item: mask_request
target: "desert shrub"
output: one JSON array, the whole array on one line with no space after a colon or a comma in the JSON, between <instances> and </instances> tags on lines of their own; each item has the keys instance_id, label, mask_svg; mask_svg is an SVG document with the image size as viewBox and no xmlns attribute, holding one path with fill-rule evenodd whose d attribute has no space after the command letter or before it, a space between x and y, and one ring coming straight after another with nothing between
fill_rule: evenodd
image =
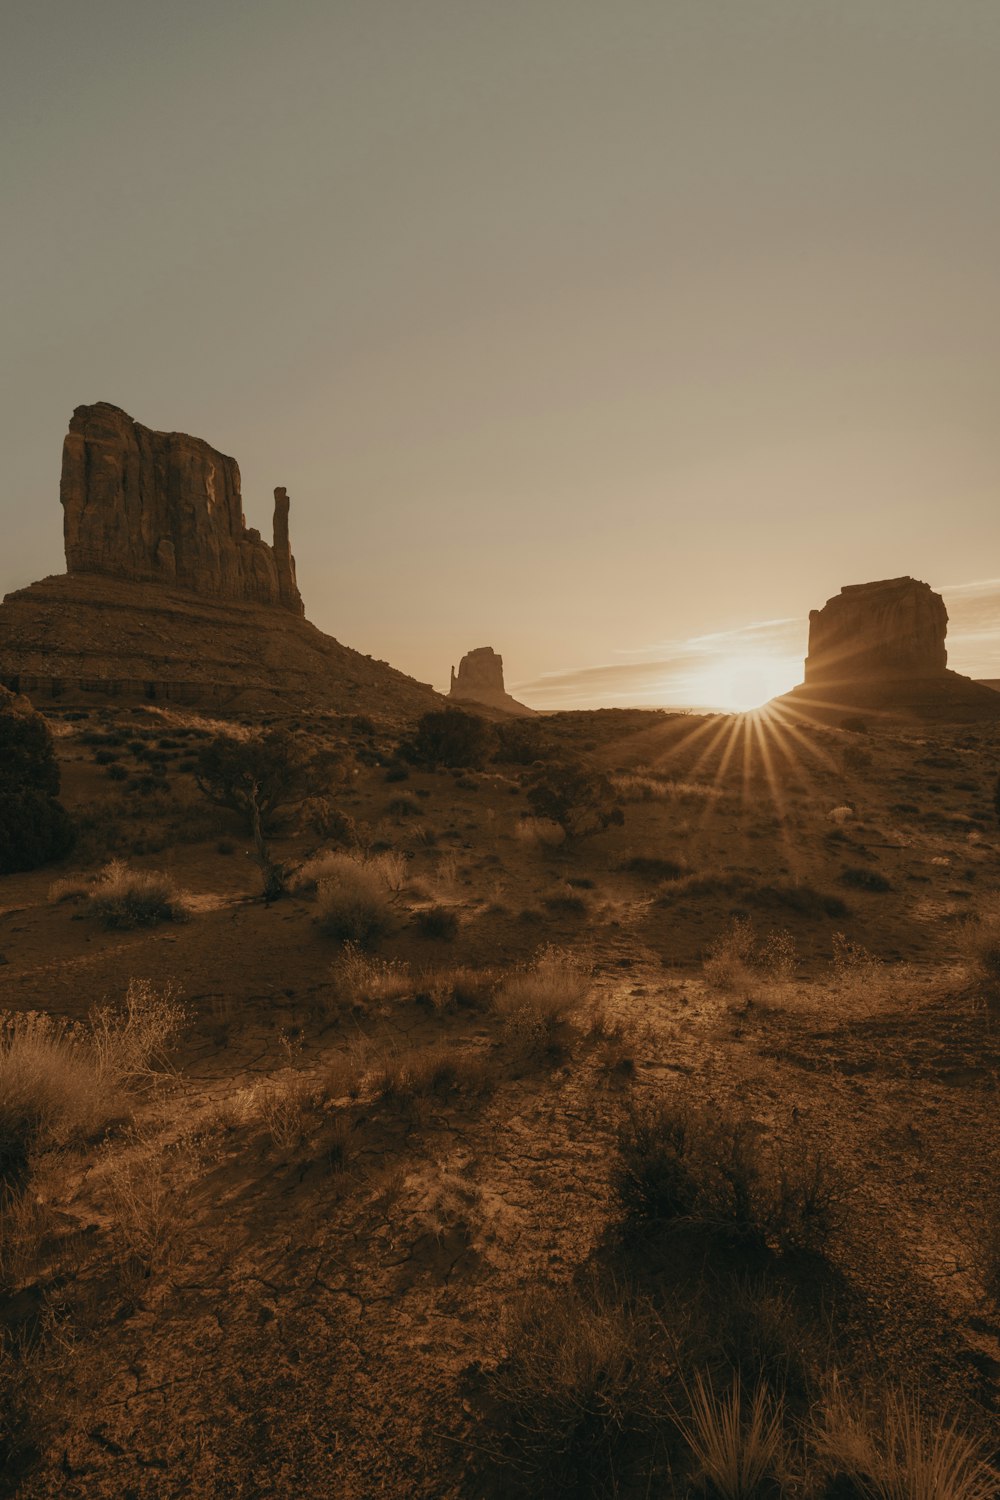
<instances>
[{"instance_id":1,"label":"desert shrub","mask_svg":"<svg viewBox=\"0 0 1000 1500\"><path fill-rule=\"evenodd\" d=\"M40 791L26 789L16 794L0 794L0 875L33 869L62 857L72 849L75 841L75 829L72 821L60 803Z\"/></svg>"},{"instance_id":2,"label":"desert shrub","mask_svg":"<svg viewBox=\"0 0 1000 1500\"><path fill-rule=\"evenodd\" d=\"M536 1030L544 1034L549 1034L583 1005L591 990L590 974L571 955L549 946L539 954L531 965L514 971L503 980L493 997L493 1009L510 1031L517 1033Z\"/></svg>"},{"instance_id":3,"label":"desert shrub","mask_svg":"<svg viewBox=\"0 0 1000 1500\"><path fill-rule=\"evenodd\" d=\"M109 928L126 930L167 921L182 921L190 914L187 904L170 877L162 873L133 870L122 860L114 860L106 868L90 889L88 898L91 911Z\"/></svg>"},{"instance_id":4,"label":"desert shrub","mask_svg":"<svg viewBox=\"0 0 1000 1500\"><path fill-rule=\"evenodd\" d=\"M992 1004L1000 995L1000 905L990 905L964 927L963 944L973 978L984 988L988 999Z\"/></svg>"},{"instance_id":5,"label":"desert shrub","mask_svg":"<svg viewBox=\"0 0 1000 1500\"><path fill-rule=\"evenodd\" d=\"M618 1128L618 1154L612 1181L627 1231L635 1231L681 1223L697 1224L741 1245L783 1249L820 1248L837 1224L842 1191L836 1176L822 1155L789 1151L761 1141L758 1128L747 1116L667 1099L629 1105Z\"/></svg>"},{"instance_id":6,"label":"desert shrub","mask_svg":"<svg viewBox=\"0 0 1000 1500\"><path fill-rule=\"evenodd\" d=\"M649 881L656 882L682 877L686 872L685 864L672 859L658 856L632 856L619 867L624 871Z\"/></svg>"},{"instance_id":7,"label":"desert shrub","mask_svg":"<svg viewBox=\"0 0 1000 1500\"><path fill-rule=\"evenodd\" d=\"M447 906L437 905L417 911L414 915L414 925L421 937L441 941L452 941L459 931L459 918L454 909Z\"/></svg>"},{"instance_id":8,"label":"desert shrub","mask_svg":"<svg viewBox=\"0 0 1000 1500\"><path fill-rule=\"evenodd\" d=\"M390 848L375 853L365 854L328 851L317 854L303 864L295 873L290 882L290 887L295 893L307 895L314 893L325 880L334 878L360 864L381 882L387 891L397 895L406 881L408 870L406 858Z\"/></svg>"},{"instance_id":9,"label":"desert shrub","mask_svg":"<svg viewBox=\"0 0 1000 1500\"><path fill-rule=\"evenodd\" d=\"M397 820L421 816L423 815L423 809L417 800L411 797L397 797L390 800L386 810L387 814Z\"/></svg>"},{"instance_id":10,"label":"desert shrub","mask_svg":"<svg viewBox=\"0 0 1000 1500\"><path fill-rule=\"evenodd\" d=\"M356 821L327 796L311 796L302 801L300 812L300 824L311 829L317 836L330 843L344 847L352 847L358 844L358 833Z\"/></svg>"},{"instance_id":11,"label":"desert shrub","mask_svg":"<svg viewBox=\"0 0 1000 1500\"><path fill-rule=\"evenodd\" d=\"M566 831L561 824L550 819L522 816L515 826L515 836L520 842L545 848L559 848L566 840Z\"/></svg>"},{"instance_id":12,"label":"desert shrub","mask_svg":"<svg viewBox=\"0 0 1000 1500\"><path fill-rule=\"evenodd\" d=\"M456 708L429 711L419 719L412 735L399 744L399 757L414 764L431 768L438 767L482 769L490 758L495 744L494 730L488 721L478 715Z\"/></svg>"},{"instance_id":13,"label":"desert shrub","mask_svg":"<svg viewBox=\"0 0 1000 1500\"><path fill-rule=\"evenodd\" d=\"M552 744L547 738L539 721L521 717L501 722L495 726L496 748L493 759L498 764L530 765L550 757L553 751Z\"/></svg>"},{"instance_id":14,"label":"desert shrub","mask_svg":"<svg viewBox=\"0 0 1000 1500\"><path fill-rule=\"evenodd\" d=\"M407 965L394 961L389 961L366 955L357 942L347 940L332 967L334 988L338 996L357 1008L364 1008L367 1004L395 999L412 993L413 985Z\"/></svg>"},{"instance_id":15,"label":"desert shrub","mask_svg":"<svg viewBox=\"0 0 1000 1500\"><path fill-rule=\"evenodd\" d=\"M703 965L706 978L712 984L724 990L751 983L755 978L767 978L779 982L787 981L792 975L796 958L793 940L787 931L771 931L760 937L750 917L737 916L733 919L727 932L715 940Z\"/></svg>"},{"instance_id":16,"label":"desert shrub","mask_svg":"<svg viewBox=\"0 0 1000 1500\"><path fill-rule=\"evenodd\" d=\"M117 763L108 764L106 774L109 779L119 782L123 782L129 780L129 772L125 767Z\"/></svg>"},{"instance_id":17,"label":"desert shrub","mask_svg":"<svg viewBox=\"0 0 1000 1500\"><path fill-rule=\"evenodd\" d=\"M885 892L891 889L891 882L879 872L862 867L851 867L843 868L839 877L842 884L852 888L877 892Z\"/></svg>"},{"instance_id":18,"label":"desert shrub","mask_svg":"<svg viewBox=\"0 0 1000 1500\"><path fill-rule=\"evenodd\" d=\"M61 784L52 735L43 717L32 708L28 700L0 688L0 874L29 870L63 856L74 844L75 830L71 819L56 799Z\"/></svg>"},{"instance_id":19,"label":"desert shrub","mask_svg":"<svg viewBox=\"0 0 1000 1500\"><path fill-rule=\"evenodd\" d=\"M590 910L590 904L586 898L568 889L552 891L541 899L545 910L554 916L571 917L586 916Z\"/></svg>"},{"instance_id":20,"label":"desert shrub","mask_svg":"<svg viewBox=\"0 0 1000 1500\"><path fill-rule=\"evenodd\" d=\"M536 816L556 823L562 827L568 837L579 837L597 833L612 825L621 825L624 821L624 814L610 779L601 772L579 765L551 764L540 771L527 791L527 799Z\"/></svg>"},{"instance_id":21,"label":"desert shrub","mask_svg":"<svg viewBox=\"0 0 1000 1500\"><path fill-rule=\"evenodd\" d=\"M376 1096L386 1101L403 1101L432 1095L443 1096L456 1092L478 1095L491 1091L495 1078L487 1057L475 1050L458 1048L445 1041L422 1046L415 1046L392 1052L374 1065L368 1076L369 1085Z\"/></svg>"},{"instance_id":22,"label":"desert shrub","mask_svg":"<svg viewBox=\"0 0 1000 1500\"><path fill-rule=\"evenodd\" d=\"M397 765L388 767L383 780L387 783L396 783L403 782L409 779L410 772L405 766Z\"/></svg>"},{"instance_id":23,"label":"desert shrub","mask_svg":"<svg viewBox=\"0 0 1000 1500\"><path fill-rule=\"evenodd\" d=\"M746 1400L738 1374L727 1393L719 1395L699 1372L687 1392L690 1415L683 1428L689 1447L698 1464L699 1478L722 1500L749 1500L763 1494L762 1485L784 1467L785 1441L783 1426L784 1402L772 1398L763 1383L758 1383Z\"/></svg>"},{"instance_id":24,"label":"desert shrub","mask_svg":"<svg viewBox=\"0 0 1000 1500\"><path fill-rule=\"evenodd\" d=\"M820 891L809 885L775 885L758 883L740 875L720 876L693 874L665 882L657 898L657 904L665 907L694 898L728 896L742 905L765 909L785 908L810 917L842 917L848 915L848 908L841 898Z\"/></svg>"},{"instance_id":25,"label":"desert shrub","mask_svg":"<svg viewBox=\"0 0 1000 1500\"><path fill-rule=\"evenodd\" d=\"M648 1303L594 1287L583 1291L572 1288L536 1290L506 1309L499 1329L498 1362L487 1384L496 1439L496 1458L517 1493L537 1496L615 1494L638 1438L654 1432L667 1419L676 1376L671 1341L663 1338L659 1321Z\"/></svg>"},{"instance_id":26,"label":"desert shrub","mask_svg":"<svg viewBox=\"0 0 1000 1500\"><path fill-rule=\"evenodd\" d=\"M239 738L234 735L219 735L201 744L198 751L197 786L210 801L239 813L246 821L248 831L253 831L255 815L266 832L280 811L300 803L312 788L310 776L311 762L304 743L281 729L273 729Z\"/></svg>"},{"instance_id":27,"label":"desert shrub","mask_svg":"<svg viewBox=\"0 0 1000 1500\"><path fill-rule=\"evenodd\" d=\"M384 876L373 862L342 854L326 856L322 873L317 882L318 919L322 933L342 941L352 941L364 948L374 945L391 928L390 893Z\"/></svg>"},{"instance_id":28,"label":"desert shrub","mask_svg":"<svg viewBox=\"0 0 1000 1500\"><path fill-rule=\"evenodd\" d=\"M833 956L832 963L834 975L841 984L852 986L871 986L880 979L884 968L883 961L842 932L834 932L832 939Z\"/></svg>"},{"instance_id":29,"label":"desert shrub","mask_svg":"<svg viewBox=\"0 0 1000 1500\"><path fill-rule=\"evenodd\" d=\"M437 972L426 972L421 976L416 998L429 1005L435 1012L442 1013L453 1007L463 1009L482 1010L488 1006L497 987L498 975L494 969L476 969L469 966L462 965Z\"/></svg>"}]
</instances>

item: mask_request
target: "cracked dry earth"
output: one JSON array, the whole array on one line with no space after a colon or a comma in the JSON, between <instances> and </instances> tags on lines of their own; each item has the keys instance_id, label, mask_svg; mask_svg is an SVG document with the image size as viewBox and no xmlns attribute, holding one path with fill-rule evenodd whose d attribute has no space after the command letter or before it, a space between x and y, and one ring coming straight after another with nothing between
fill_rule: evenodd
<instances>
[{"instance_id":1,"label":"cracked dry earth","mask_svg":"<svg viewBox=\"0 0 1000 1500\"><path fill-rule=\"evenodd\" d=\"M326 1119L312 1122L307 1139L281 1150L261 1128L214 1131L207 1124L218 1101L265 1070L268 1047L248 1035L240 1071L222 1078L217 1057L193 1058L152 1110L162 1149L180 1127L181 1149L168 1171L175 1234L155 1278L124 1298L86 1242L100 1237L98 1166L68 1173L59 1196L64 1235L75 1238L75 1292L92 1320L70 1374L59 1462L24 1482L24 1496L334 1494L347 1496L467 1494L462 1474L479 1436L464 1389L499 1352L497 1331L505 1306L529 1286L568 1280L598 1246L608 1217L608 1169L618 1088L586 1054L547 1074L510 1081L476 1109L428 1102L386 1119L376 1108L352 1111L358 1145L341 1171L325 1158ZM974 1263L983 1172L996 1155L995 1079L1000 1043L976 1011L954 1012L944 975L907 975L906 993L873 1015L864 996L853 996L780 994L752 1007L708 992L700 979L666 981L659 964L634 961L624 982L617 964L598 961L597 987L636 1028L637 1089L670 1089L681 1079L708 1100L737 1101L775 1135L832 1144L852 1190L835 1258L847 1269L889 1365L902 1371L917 1364L995 1413L1000 1385L1000 1325L989 1315ZM380 1018L410 1037L443 1027L472 1047L489 1043L481 1028L403 1017ZM303 1076L321 1076L325 1050L321 1042L297 1063Z\"/></svg>"},{"instance_id":2,"label":"cracked dry earth","mask_svg":"<svg viewBox=\"0 0 1000 1500\"><path fill-rule=\"evenodd\" d=\"M455 952L397 934L388 949L416 974L458 962L503 967L552 939L592 969L594 994L625 1034L616 1054L582 1027L559 1055L503 1067L490 1089L379 1097L371 1079L382 1060L443 1042L461 1056L496 1057L507 1046L489 1009L432 1009L409 992L352 1009L337 998L330 972L336 948L317 933L311 904L293 899L266 909L249 899L253 877L206 848L170 849L140 862L171 869L196 898L193 918L182 926L116 935L46 901L47 871L9 881L0 902L0 1008L79 1017L139 976L180 988L190 1020L170 1069L139 1097L133 1122L83 1150L74 1147L40 1159L30 1190L41 1221L35 1258L12 1277L3 1308L11 1330L47 1329L50 1363L38 1372L36 1449L11 1468L6 1491L33 1500L51 1497L446 1497L500 1496L486 1479L491 1441L481 1419L483 1378L503 1354L504 1316L530 1288L567 1283L598 1253L609 1232L615 1123L628 1096L674 1092L745 1109L766 1136L830 1154L845 1181L844 1213L828 1253L845 1285L853 1336L870 1344L888 1374L918 1376L944 1402L969 1402L989 1426L1000 1414L1000 1318L983 1285L980 1250L1000 1154L997 1102L1000 1032L959 960L961 896L862 896L842 925L871 944L885 921L883 952L916 951L914 961L836 969L829 963L831 922L790 914L801 958L792 978L715 987L695 957L732 921L731 898L660 908L615 874L627 852L665 847L658 809L630 808L627 829L557 858L501 838L509 792L486 781L449 826L466 865L451 898L464 923ZM734 854L732 818L709 828L700 808L682 837L709 861L779 872L787 839L747 819ZM987 896L998 865L991 837L959 849L936 825L892 858L894 887L941 857L977 868ZM121 1170L138 1189L156 1233L146 1259L123 1254L111 1205ZM537 904L555 879L582 869L601 892L597 913L538 921ZM803 810L796 841L828 860L826 794ZM531 920L497 908L496 870L501 858L510 888L521 891ZM359 808L372 820L389 791L373 779ZM909 775L906 747L885 751Z\"/></svg>"}]
</instances>

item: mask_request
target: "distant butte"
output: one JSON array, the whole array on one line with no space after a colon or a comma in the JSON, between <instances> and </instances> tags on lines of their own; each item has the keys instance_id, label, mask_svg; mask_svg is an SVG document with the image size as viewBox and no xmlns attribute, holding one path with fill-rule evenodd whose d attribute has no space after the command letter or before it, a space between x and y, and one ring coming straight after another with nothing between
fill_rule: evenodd
<instances>
[{"instance_id":1,"label":"distant butte","mask_svg":"<svg viewBox=\"0 0 1000 1500\"><path fill-rule=\"evenodd\" d=\"M116 406L101 402L75 409L64 444L61 487L67 571L7 595L0 607L0 683L35 700L92 701L112 698L185 703L222 711L316 708L409 718L441 704L441 695L388 666L341 645L306 621L289 542L289 500L284 488L274 490L273 546L244 522L239 465L199 438L145 428Z\"/></svg>"},{"instance_id":2,"label":"distant butte","mask_svg":"<svg viewBox=\"0 0 1000 1500\"><path fill-rule=\"evenodd\" d=\"M907 577L846 586L821 609L810 611L808 652L804 665L804 683L772 702L804 716L833 722L860 713L873 718L957 721L1000 718L1000 694L948 668L945 642L948 618L943 598L923 582Z\"/></svg>"},{"instance_id":3,"label":"distant butte","mask_svg":"<svg viewBox=\"0 0 1000 1500\"><path fill-rule=\"evenodd\" d=\"M452 666L449 698L453 700L487 706L510 714L523 716L532 715L535 711L515 700L505 689L502 658L492 647L486 646L471 650L462 657L457 674Z\"/></svg>"}]
</instances>

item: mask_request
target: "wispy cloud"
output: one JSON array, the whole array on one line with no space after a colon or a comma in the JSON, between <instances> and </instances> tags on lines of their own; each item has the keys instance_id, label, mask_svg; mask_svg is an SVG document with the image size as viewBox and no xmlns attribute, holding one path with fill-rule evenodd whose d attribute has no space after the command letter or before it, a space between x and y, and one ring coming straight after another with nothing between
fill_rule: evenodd
<instances>
[{"instance_id":1,"label":"wispy cloud","mask_svg":"<svg viewBox=\"0 0 1000 1500\"><path fill-rule=\"evenodd\" d=\"M809 628L804 618L783 617L707 634L615 649L609 662L563 667L528 681L512 684L509 690L533 707L593 708L610 706L724 708L735 706L741 674L757 676L766 696L800 682ZM972 677L1000 677L1000 577L945 586L941 589L949 615L948 646L950 667Z\"/></svg>"}]
</instances>

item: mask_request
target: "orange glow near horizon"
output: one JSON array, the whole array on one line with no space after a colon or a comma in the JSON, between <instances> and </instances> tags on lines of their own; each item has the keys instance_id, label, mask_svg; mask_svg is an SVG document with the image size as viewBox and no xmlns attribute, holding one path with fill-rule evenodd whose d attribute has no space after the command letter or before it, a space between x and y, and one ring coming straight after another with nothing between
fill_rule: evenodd
<instances>
[{"instance_id":1,"label":"orange glow near horizon","mask_svg":"<svg viewBox=\"0 0 1000 1500\"><path fill-rule=\"evenodd\" d=\"M729 712L744 712L758 708L775 697L788 691L802 680L802 662L762 652L745 652L724 658L712 663L694 679L692 685L698 702L707 707Z\"/></svg>"}]
</instances>

